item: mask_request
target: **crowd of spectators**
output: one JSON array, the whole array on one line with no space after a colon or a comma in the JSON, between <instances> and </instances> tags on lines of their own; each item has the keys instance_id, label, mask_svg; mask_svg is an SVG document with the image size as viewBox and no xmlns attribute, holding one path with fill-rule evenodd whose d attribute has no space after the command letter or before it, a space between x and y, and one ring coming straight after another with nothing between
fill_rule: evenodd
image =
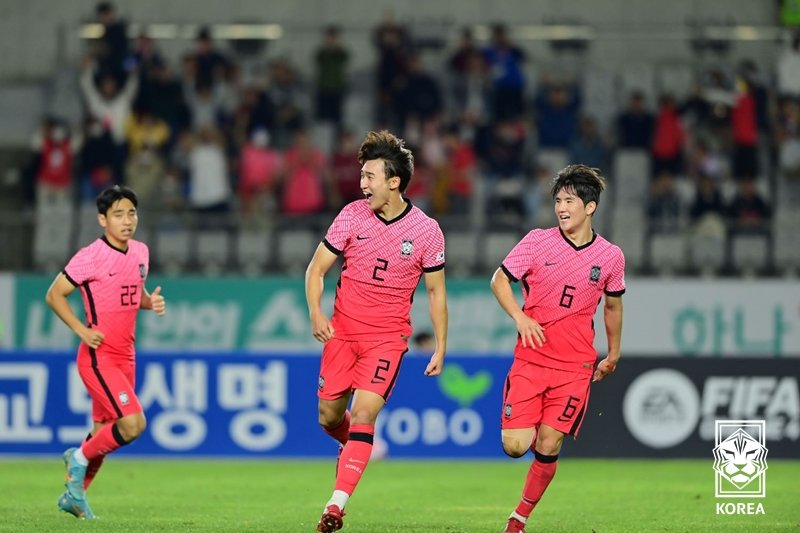
<instances>
[{"instance_id":1,"label":"crowd of spectators","mask_svg":"<svg viewBox=\"0 0 800 533\"><path fill-rule=\"evenodd\" d=\"M652 103L644 92L632 91L612 123L602 123L585 110L583 79L540 71L535 85L529 78L533 60L513 41L505 24L493 25L489 41L477 41L469 29L462 30L444 65L429 66L406 27L387 20L373 31L375 52L372 129L388 128L403 136L416 154L416 171L407 196L435 216L464 216L467 221L505 222L524 228L541 222L549 208L548 181L558 169L549 167L539 154L561 152L567 161L599 167L613 184L615 152L635 149L649 156L647 195L641 201L650 233L684 232L689 224L717 224L727 228L769 232L775 179L800 179L800 40L794 38L776 60L775 72L760 72L753 61L715 66L697 74L692 92L684 98L665 93ZM321 29L319 46L310 61L315 75L305 80L297 66L281 56L268 60L264 77L243 76L235 54L222 50L207 27L200 30L178 66L170 63L147 33L128 41L126 24L105 1L96 8L97 21L106 28L102 37L90 43L80 78L86 120L81 125L68 124L54 115L46 117L33 142L33 156L26 175L30 201L90 201L106 186L121 182L135 188L147 210L196 212L198 224L235 220L258 228L284 216L306 221L308 215L328 214L360 196L357 148L364 131L353 131L344 111L352 92L348 51L336 26ZM320 130L329 135L329 142L321 142Z\"/></svg>"}]
</instances>

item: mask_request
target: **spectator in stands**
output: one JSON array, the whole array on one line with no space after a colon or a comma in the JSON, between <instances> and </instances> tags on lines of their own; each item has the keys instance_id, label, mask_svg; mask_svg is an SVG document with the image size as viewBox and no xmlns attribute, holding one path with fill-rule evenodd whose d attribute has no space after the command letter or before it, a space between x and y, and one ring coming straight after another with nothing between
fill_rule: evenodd
<instances>
[{"instance_id":1,"label":"spectator in stands","mask_svg":"<svg viewBox=\"0 0 800 533\"><path fill-rule=\"evenodd\" d=\"M650 149L652 142L655 121L653 116L646 108L644 95L641 91L636 91L631 94L627 108L617 117L617 145L621 148L629 148Z\"/></svg>"},{"instance_id":2,"label":"spectator in stands","mask_svg":"<svg viewBox=\"0 0 800 533\"><path fill-rule=\"evenodd\" d=\"M524 150L526 139L526 129L520 120L506 120L495 123L490 141L486 163L487 175L489 179L489 198L488 213L495 216L517 218L525 214L525 206L523 197L524 175Z\"/></svg>"},{"instance_id":3,"label":"spectator in stands","mask_svg":"<svg viewBox=\"0 0 800 533\"><path fill-rule=\"evenodd\" d=\"M477 178L478 162L474 147L460 136L460 129L455 125L449 127L444 137L447 161L442 179L446 187L445 204L442 211L453 214L465 215L470 213L475 190L475 182Z\"/></svg>"},{"instance_id":4,"label":"spectator in stands","mask_svg":"<svg viewBox=\"0 0 800 533\"><path fill-rule=\"evenodd\" d=\"M333 209L339 209L346 204L364 198L360 188L360 172L361 166L358 161L358 143L351 130L344 130L339 133L335 150L332 157L331 169L333 185Z\"/></svg>"},{"instance_id":5,"label":"spectator in stands","mask_svg":"<svg viewBox=\"0 0 800 533\"><path fill-rule=\"evenodd\" d=\"M93 79L96 68L94 61L86 60L84 64L80 82L89 112L97 120L110 132L115 145L114 152L114 168L118 170L122 168L126 155L126 128L138 86L138 75L129 76L124 87L120 91L115 76L104 74L100 79L99 91L95 85Z\"/></svg>"},{"instance_id":6,"label":"spectator in stands","mask_svg":"<svg viewBox=\"0 0 800 533\"><path fill-rule=\"evenodd\" d=\"M270 64L270 85L268 90L270 101L274 104L275 116L274 127L271 129L273 144L277 149L285 149L295 140L295 132L304 127L310 108L310 103L305 85L301 81L294 67L286 59L277 59Z\"/></svg>"},{"instance_id":7,"label":"spectator in stands","mask_svg":"<svg viewBox=\"0 0 800 533\"><path fill-rule=\"evenodd\" d=\"M326 208L326 188L330 182L326 167L327 163L325 155L313 145L308 131L302 128L295 132L294 142L285 154L285 167L284 180L282 187L281 212L294 215L320 213Z\"/></svg>"},{"instance_id":8,"label":"spectator in stands","mask_svg":"<svg viewBox=\"0 0 800 533\"><path fill-rule=\"evenodd\" d=\"M188 197L190 206L196 214L200 215L197 220L199 225L207 227L221 227L224 223L222 216L229 210L231 194L228 172L228 166L221 136L218 131L208 127L201 127L190 143L188 155L189 189Z\"/></svg>"},{"instance_id":9,"label":"spectator in stands","mask_svg":"<svg viewBox=\"0 0 800 533\"><path fill-rule=\"evenodd\" d=\"M243 146L251 137L254 131L261 129L272 131L275 123L275 110L274 105L268 94L255 84L244 86L239 104L233 114L232 121L230 125L230 137L236 146ZM270 143L274 147L274 142Z\"/></svg>"},{"instance_id":10,"label":"spectator in stands","mask_svg":"<svg viewBox=\"0 0 800 533\"><path fill-rule=\"evenodd\" d=\"M128 142L129 154L133 156L146 146L150 149L154 149L160 151L164 149L170 137L170 131L169 127L165 121L157 117L148 108L140 108L133 114L129 118L126 130ZM145 197L139 187L131 187L138 192L140 197Z\"/></svg>"},{"instance_id":11,"label":"spectator in stands","mask_svg":"<svg viewBox=\"0 0 800 533\"><path fill-rule=\"evenodd\" d=\"M739 233L768 232L772 212L771 208L758 191L755 184L755 180L750 177L745 177L738 181L738 189L727 210L732 231Z\"/></svg>"},{"instance_id":12,"label":"spectator in stands","mask_svg":"<svg viewBox=\"0 0 800 533\"><path fill-rule=\"evenodd\" d=\"M455 50L448 59L447 65L451 74L455 79L457 85L461 79L466 76L470 69L470 64L474 55L480 53L475 44L472 30L469 26L461 29L459 40Z\"/></svg>"},{"instance_id":13,"label":"spectator in stands","mask_svg":"<svg viewBox=\"0 0 800 533\"><path fill-rule=\"evenodd\" d=\"M122 168L117 166L119 162L116 156L115 144L108 128L97 118L89 117L86 122L85 133L85 139L80 154L81 182L81 196L84 201L93 202L102 190L120 182L122 177Z\"/></svg>"},{"instance_id":14,"label":"spectator in stands","mask_svg":"<svg viewBox=\"0 0 800 533\"><path fill-rule=\"evenodd\" d=\"M495 120L502 120L518 118L525 112L524 95L526 82L523 70L523 64L526 58L524 52L511 41L507 26L501 23L497 23L492 26L492 38L490 46L485 48L483 52L493 79L493 99L492 112Z\"/></svg>"},{"instance_id":15,"label":"spectator in stands","mask_svg":"<svg viewBox=\"0 0 800 533\"><path fill-rule=\"evenodd\" d=\"M407 124L419 125L426 121L437 118L443 110L443 98L438 82L427 70L424 66L421 55L417 53L409 55L407 74L402 80L397 92L398 106L400 113L400 126L404 131Z\"/></svg>"},{"instance_id":16,"label":"spectator in stands","mask_svg":"<svg viewBox=\"0 0 800 533\"><path fill-rule=\"evenodd\" d=\"M759 130L757 120L756 100L749 83L745 78L739 77L736 82L737 90L735 102L731 110L731 126L733 145L733 175L737 180L746 177L759 176L758 159L758 150Z\"/></svg>"},{"instance_id":17,"label":"spectator in stands","mask_svg":"<svg viewBox=\"0 0 800 533\"><path fill-rule=\"evenodd\" d=\"M407 55L410 49L410 40L406 28L396 23L392 18L388 16L374 31L373 42L378 52L377 83L376 121L379 126L386 127L394 127L398 118L396 96L397 87L405 76L407 68Z\"/></svg>"},{"instance_id":18,"label":"spectator in stands","mask_svg":"<svg viewBox=\"0 0 800 533\"><path fill-rule=\"evenodd\" d=\"M269 146L269 135L266 129L259 129L254 131L249 142L242 148L238 184L242 210L242 214L246 223L251 223L255 225L266 223L270 215L276 212L277 206L275 195L276 188L281 179L284 164L282 154Z\"/></svg>"},{"instance_id":19,"label":"spectator in stands","mask_svg":"<svg viewBox=\"0 0 800 533\"><path fill-rule=\"evenodd\" d=\"M347 67L349 60L349 52L341 45L340 31L337 26L328 26L325 30L323 43L317 50L315 54L317 92L316 109L316 116L318 120L331 122L338 130L342 123L342 111L347 89Z\"/></svg>"},{"instance_id":20,"label":"spectator in stands","mask_svg":"<svg viewBox=\"0 0 800 533\"><path fill-rule=\"evenodd\" d=\"M473 142L479 152L485 153L485 143L490 127L492 108L492 83L487 63L483 54L476 51L468 55L464 73L455 80L453 98L456 119L461 127L461 136L468 141Z\"/></svg>"},{"instance_id":21,"label":"spectator in stands","mask_svg":"<svg viewBox=\"0 0 800 533\"><path fill-rule=\"evenodd\" d=\"M82 135L72 135L67 125L62 120L47 116L31 141L32 151L34 155L35 193L36 202L40 205L67 205L72 201L73 183L73 175L75 156L82 144Z\"/></svg>"},{"instance_id":22,"label":"spectator in stands","mask_svg":"<svg viewBox=\"0 0 800 533\"><path fill-rule=\"evenodd\" d=\"M671 95L663 95L660 99L659 109L655 123L654 134L651 149L653 165L652 174L657 175L665 170L673 175L683 173L683 149L685 138L684 130L674 100Z\"/></svg>"},{"instance_id":23,"label":"spectator in stands","mask_svg":"<svg viewBox=\"0 0 800 533\"><path fill-rule=\"evenodd\" d=\"M151 68L152 76L146 85L139 90L147 90L139 100L141 107L152 110L153 115L166 122L171 134L167 144L171 148L181 132L190 126L190 112L185 101L182 83L169 66L165 63Z\"/></svg>"},{"instance_id":24,"label":"spectator in stands","mask_svg":"<svg viewBox=\"0 0 800 533\"><path fill-rule=\"evenodd\" d=\"M589 167L604 170L609 168L609 148L599 133L596 122L591 116L585 116L580 119L578 129L578 134L576 138L572 143L570 147L570 161L582 164Z\"/></svg>"},{"instance_id":25,"label":"spectator in stands","mask_svg":"<svg viewBox=\"0 0 800 533\"><path fill-rule=\"evenodd\" d=\"M673 176L668 171L662 171L655 179L651 185L650 195L647 204L647 213L650 233L678 233L681 229L681 218L683 210L681 198L676 188Z\"/></svg>"},{"instance_id":26,"label":"spectator in stands","mask_svg":"<svg viewBox=\"0 0 800 533\"><path fill-rule=\"evenodd\" d=\"M130 68L135 68L139 76L139 92L137 98L137 104L141 106L151 104L146 99L157 97L153 86L157 80L159 71L166 66L166 62L161 54L156 48L154 42L146 33L141 32L135 41L133 49L126 60L126 65Z\"/></svg>"},{"instance_id":27,"label":"spectator in stands","mask_svg":"<svg viewBox=\"0 0 800 533\"><path fill-rule=\"evenodd\" d=\"M779 108L774 137L778 145L780 179L795 179L800 178L800 105L797 100L787 97L780 98Z\"/></svg>"},{"instance_id":28,"label":"spectator in stands","mask_svg":"<svg viewBox=\"0 0 800 533\"><path fill-rule=\"evenodd\" d=\"M118 85L125 83L127 72L131 68L126 68L125 62L128 56L129 45L127 33L127 25L125 21L117 18L114 4L104 1L97 4L95 12L97 22L102 25L103 31L95 52L95 57L98 63L98 70L102 76L109 75L114 77Z\"/></svg>"},{"instance_id":29,"label":"spectator in stands","mask_svg":"<svg viewBox=\"0 0 800 533\"><path fill-rule=\"evenodd\" d=\"M193 78L195 86L198 90L202 87L207 87L212 88L227 75L227 71L230 65L228 60L215 46L211 36L211 32L209 28L203 26L198 32L195 42L195 47L194 51L189 57L194 66L194 74Z\"/></svg>"},{"instance_id":30,"label":"spectator in stands","mask_svg":"<svg viewBox=\"0 0 800 533\"><path fill-rule=\"evenodd\" d=\"M162 154L157 145L151 144L149 140L144 140L128 158L125 168L125 184L137 191L138 199L151 210L157 210L163 208L162 195L162 190L165 174L165 168Z\"/></svg>"},{"instance_id":31,"label":"spectator in stands","mask_svg":"<svg viewBox=\"0 0 800 533\"><path fill-rule=\"evenodd\" d=\"M721 219L725 219L726 211L722 195L715 181L708 176L702 175L697 184L695 198L690 210L690 217L692 221L696 223L708 215Z\"/></svg>"},{"instance_id":32,"label":"spectator in stands","mask_svg":"<svg viewBox=\"0 0 800 533\"><path fill-rule=\"evenodd\" d=\"M688 177L695 181L699 180L700 176L706 176L717 182L720 182L727 177L726 170L727 167L719 153L713 149L711 143L704 138L700 138L696 142L690 153L687 163L687 173Z\"/></svg>"},{"instance_id":33,"label":"spectator in stands","mask_svg":"<svg viewBox=\"0 0 800 533\"><path fill-rule=\"evenodd\" d=\"M559 82L546 75L535 99L536 124L538 135L538 147L546 148L568 149L575 140L577 135L578 119L581 103L578 89L573 83Z\"/></svg>"}]
</instances>

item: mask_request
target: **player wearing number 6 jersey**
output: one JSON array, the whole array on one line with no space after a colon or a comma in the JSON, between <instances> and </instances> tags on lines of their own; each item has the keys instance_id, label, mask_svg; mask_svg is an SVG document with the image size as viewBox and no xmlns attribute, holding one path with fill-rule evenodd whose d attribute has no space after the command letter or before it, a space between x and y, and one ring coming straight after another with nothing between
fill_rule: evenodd
<instances>
[{"instance_id":1,"label":"player wearing number 6 jersey","mask_svg":"<svg viewBox=\"0 0 800 533\"><path fill-rule=\"evenodd\" d=\"M505 532L523 533L527 519L555 474L559 452L565 435L577 435L588 404L590 383L599 381L614 371L619 359L622 323L622 296L625 291L623 252L592 230L592 218L606 184L598 170L581 165L571 165L559 172L552 187L558 227L531 231L512 249L493 276L491 286L500 305L513 319L519 334L514 353L515 358L505 383L501 419L503 450L511 457L521 457L531 450L535 458L528 472L520 503L508 519ZM593 315L605 294L604 320L608 343L608 355L595 367L597 355L594 345ZM524 299L521 309L514 296L511 282L521 282Z\"/></svg>"},{"instance_id":2,"label":"player wearing number 6 jersey","mask_svg":"<svg viewBox=\"0 0 800 533\"><path fill-rule=\"evenodd\" d=\"M80 518L95 518L88 504L85 493L107 454L132 441L143 432L146 424L142 407L135 393L135 356L134 343L136 319L139 309L151 309L159 315L165 314L165 302L159 286L150 294L145 288L145 281L149 268L149 252L146 245L132 239L138 222L136 195L129 188L115 186L102 192L97 199L98 221L104 230L103 236L77 252L53 282L47 293L46 300L58 317L80 337L77 360L78 372L92 400L93 428L80 447L68 449L63 455L67 470L67 489L58 500L59 508ZM84 322L77 317L66 299L75 289L79 289L83 298L86 317Z\"/></svg>"},{"instance_id":3,"label":"player wearing number 6 jersey","mask_svg":"<svg viewBox=\"0 0 800 533\"><path fill-rule=\"evenodd\" d=\"M446 348L447 316L444 265L444 238L439 225L402 196L413 175L413 156L402 141L387 131L369 133L360 148L358 158L362 165L360 186L365 198L346 205L336 217L314 255L306 271L306 294L313 336L324 344L318 385L319 421L325 432L341 444L333 495L326 505L317 527L318 532L332 532L341 528L344 509L370 459L376 419L395 385L412 330L410 315L413 294L421 277L425 278L436 347L424 374L437 377L442 370ZM330 321L320 308L324 276L340 255L344 257L332 314Z\"/></svg>"}]
</instances>

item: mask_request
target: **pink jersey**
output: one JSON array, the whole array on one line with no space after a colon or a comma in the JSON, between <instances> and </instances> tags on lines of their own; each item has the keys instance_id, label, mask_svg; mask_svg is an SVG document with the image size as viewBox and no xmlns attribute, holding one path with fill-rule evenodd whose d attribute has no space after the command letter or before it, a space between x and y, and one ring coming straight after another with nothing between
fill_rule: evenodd
<instances>
[{"instance_id":1,"label":"pink jersey","mask_svg":"<svg viewBox=\"0 0 800 533\"><path fill-rule=\"evenodd\" d=\"M73 285L80 288L83 298L87 324L92 328L100 330L105 336L99 349L108 354L133 358L135 354L134 344L136 319L149 266L149 251L145 243L129 239L127 252L114 247L104 236L77 252L65 267L63 273Z\"/></svg>"},{"instance_id":2,"label":"pink jersey","mask_svg":"<svg viewBox=\"0 0 800 533\"><path fill-rule=\"evenodd\" d=\"M357 200L345 206L330 226L323 242L332 253L345 255L341 275L337 288L333 315L331 321L337 338L347 340L381 339L402 335L409 337L412 330L410 316L413 294L423 273L436 271L445 267L444 236L437 222L409 203L400 216L388 222L377 215L369 206L366 200Z\"/></svg>"},{"instance_id":3,"label":"pink jersey","mask_svg":"<svg viewBox=\"0 0 800 533\"><path fill-rule=\"evenodd\" d=\"M577 247L566 238L558 227L547 229L537 229L530 232L512 249L502 263L503 270L514 281L521 281L524 295L524 312L545 328L546 343L540 347L523 347L519 339L515 351L515 356L547 367L591 373L597 356L594 346L594 330L593 317L603 293L610 296L620 296L625 292L624 269L624 257L621 249L595 233L590 243Z\"/></svg>"}]
</instances>

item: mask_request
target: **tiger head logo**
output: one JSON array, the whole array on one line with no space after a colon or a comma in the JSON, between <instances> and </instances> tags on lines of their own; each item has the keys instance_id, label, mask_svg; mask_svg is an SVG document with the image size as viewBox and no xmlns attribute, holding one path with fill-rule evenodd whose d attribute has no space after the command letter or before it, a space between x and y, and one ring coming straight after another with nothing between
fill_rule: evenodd
<instances>
[{"instance_id":1,"label":"tiger head logo","mask_svg":"<svg viewBox=\"0 0 800 533\"><path fill-rule=\"evenodd\" d=\"M741 428L740 428L714 448L713 452L715 460L713 468L717 472L740 490L763 473L767 468L766 458L768 449Z\"/></svg>"}]
</instances>

